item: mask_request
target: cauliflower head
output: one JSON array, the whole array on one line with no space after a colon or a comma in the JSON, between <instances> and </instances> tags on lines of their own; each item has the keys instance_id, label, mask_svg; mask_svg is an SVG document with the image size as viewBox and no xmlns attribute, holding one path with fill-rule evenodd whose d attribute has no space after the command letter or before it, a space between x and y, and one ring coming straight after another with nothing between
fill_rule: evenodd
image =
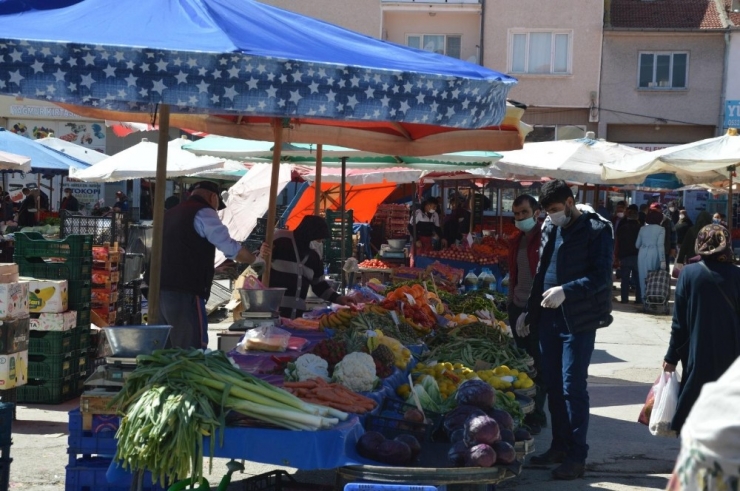
<instances>
[{"instance_id":1,"label":"cauliflower head","mask_svg":"<svg viewBox=\"0 0 740 491\"><path fill-rule=\"evenodd\" d=\"M375 362L370 354L359 352L353 352L346 355L334 368L333 377L335 381L356 392L364 392L373 390L376 380L376 373Z\"/></svg>"},{"instance_id":2,"label":"cauliflower head","mask_svg":"<svg viewBox=\"0 0 740 491\"><path fill-rule=\"evenodd\" d=\"M322 358L316 355L309 353L305 353L295 360L295 367L298 380L303 381L311 379L321 378L325 380L329 380L328 367L328 362Z\"/></svg>"}]
</instances>

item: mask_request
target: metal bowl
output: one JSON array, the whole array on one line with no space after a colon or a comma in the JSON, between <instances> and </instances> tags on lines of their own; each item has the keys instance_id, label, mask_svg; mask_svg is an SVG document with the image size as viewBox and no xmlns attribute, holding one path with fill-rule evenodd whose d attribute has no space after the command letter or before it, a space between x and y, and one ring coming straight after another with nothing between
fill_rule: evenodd
<instances>
[{"instance_id":1,"label":"metal bowl","mask_svg":"<svg viewBox=\"0 0 740 491\"><path fill-rule=\"evenodd\" d=\"M239 289L242 304L247 311L254 312L277 312L287 288L269 288L267 289Z\"/></svg>"},{"instance_id":2,"label":"metal bowl","mask_svg":"<svg viewBox=\"0 0 740 491\"><path fill-rule=\"evenodd\" d=\"M406 239L387 239L387 242L391 248L397 250L402 249L404 248L406 243Z\"/></svg>"},{"instance_id":3,"label":"metal bowl","mask_svg":"<svg viewBox=\"0 0 740 491\"><path fill-rule=\"evenodd\" d=\"M172 326L166 325L147 325L145 326L126 326L104 327L104 331L112 352L111 356L116 357L129 358L133 358L140 354L150 354L155 350L164 348Z\"/></svg>"}]
</instances>

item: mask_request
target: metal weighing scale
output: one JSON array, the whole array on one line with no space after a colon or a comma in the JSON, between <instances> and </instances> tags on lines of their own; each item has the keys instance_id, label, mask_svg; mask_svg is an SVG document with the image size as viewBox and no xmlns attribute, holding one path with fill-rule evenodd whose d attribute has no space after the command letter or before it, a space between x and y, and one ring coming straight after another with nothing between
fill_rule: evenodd
<instances>
[{"instance_id":1,"label":"metal weighing scale","mask_svg":"<svg viewBox=\"0 0 740 491\"><path fill-rule=\"evenodd\" d=\"M107 389L118 389L122 388L125 381L133 370L136 368L136 358L131 358L110 356L105 358L106 364L98 367L85 381L85 386L88 387Z\"/></svg>"},{"instance_id":2,"label":"metal weighing scale","mask_svg":"<svg viewBox=\"0 0 740 491\"><path fill-rule=\"evenodd\" d=\"M379 254L381 258L398 259L405 259L406 255L405 247L401 248L394 248L387 244L382 244L380 250Z\"/></svg>"},{"instance_id":3,"label":"metal weighing scale","mask_svg":"<svg viewBox=\"0 0 740 491\"><path fill-rule=\"evenodd\" d=\"M228 331L245 331L256 328L275 326L279 318L279 314L272 312L259 312L243 311L241 314L241 319L230 326Z\"/></svg>"},{"instance_id":4,"label":"metal weighing scale","mask_svg":"<svg viewBox=\"0 0 740 491\"><path fill-rule=\"evenodd\" d=\"M228 352L235 348L244 332L255 328L270 327L277 325L279 321L278 310L285 292L286 288L268 288L266 289L240 289L241 302L245 309L240 315L240 319L235 321L228 329L218 333L218 347L220 351Z\"/></svg>"}]
</instances>

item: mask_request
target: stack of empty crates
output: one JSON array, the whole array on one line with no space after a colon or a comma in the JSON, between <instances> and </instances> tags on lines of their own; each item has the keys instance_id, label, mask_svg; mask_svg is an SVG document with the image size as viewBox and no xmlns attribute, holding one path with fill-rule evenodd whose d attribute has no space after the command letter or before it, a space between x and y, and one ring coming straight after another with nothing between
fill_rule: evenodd
<instances>
[{"instance_id":1,"label":"stack of empty crates","mask_svg":"<svg viewBox=\"0 0 740 491\"><path fill-rule=\"evenodd\" d=\"M400 204L380 204L377 209L372 221L372 227L380 226L384 229L384 238L400 238L408 235L409 213L409 209L406 205Z\"/></svg>"},{"instance_id":2,"label":"stack of empty crates","mask_svg":"<svg viewBox=\"0 0 740 491\"><path fill-rule=\"evenodd\" d=\"M345 210L344 237L344 242L342 245L342 217L341 212L326 210L325 215L330 234L330 238L324 242L324 263L329 266L330 273L339 274L342 270L341 257L342 259L342 246L344 249L343 257L346 259L354 256L353 252L353 210Z\"/></svg>"},{"instance_id":3,"label":"stack of empty crates","mask_svg":"<svg viewBox=\"0 0 740 491\"><path fill-rule=\"evenodd\" d=\"M38 233L16 233L15 259L22 279L28 281L29 309L31 313L28 353L28 384L18 389L18 402L57 404L75 397L79 394L89 373L90 321L92 258L92 235L73 235L61 240L46 240Z\"/></svg>"},{"instance_id":4,"label":"stack of empty crates","mask_svg":"<svg viewBox=\"0 0 740 491\"><path fill-rule=\"evenodd\" d=\"M66 468L65 491L129 491L133 475L121 469L109 476L116 477L116 482L109 482L107 474L117 448L117 442L115 435L119 425L119 417L114 414L89 414L83 413L78 408L69 412L69 423L68 450L69 460ZM147 491L160 491L162 487L151 482L151 475L148 471L144 476L142 490ZM114 412L111 410L103 409L104 412Z\"/></svg>"},{"instance_id":5,"label":"stack of empty crates","mask_svg":"<svg viewBox=\"0 0 740 491\"><path fill-rule=\"evenodd\" d=\"M119 316L119 289L121 285L121 265L122 253L117 244L111 244L93 245L93 270L92 279L93 283L92 298L92 309L105 324L115 325Z\"/></svg>"}]
</instances>

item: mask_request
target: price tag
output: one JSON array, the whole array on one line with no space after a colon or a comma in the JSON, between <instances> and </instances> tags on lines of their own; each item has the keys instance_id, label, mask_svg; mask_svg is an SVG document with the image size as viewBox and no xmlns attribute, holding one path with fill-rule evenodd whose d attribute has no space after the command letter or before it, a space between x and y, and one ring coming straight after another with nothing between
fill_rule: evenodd
<instances>
[{"instance_id":1,"label":"price tag","mask_svg":"<svg viewBox=\"0 0 740 491\"><path fill-rule=\"evenodd\" d=\"M413 306L416 305L416 302L413 296L408 293L405 293L403 294L407 297L409 304Z\"/></svg>"},{"instance_id":2,"label":"price tag","mask_svg":"<svg viewBox=\"0 0 740 491\"><path fill-rule=\"evenodd\" d=\"M395 310L394 311L390 311L390 314L396 326L399 326L400 322L397 314Z\"/></svg>"}]
</instances>

